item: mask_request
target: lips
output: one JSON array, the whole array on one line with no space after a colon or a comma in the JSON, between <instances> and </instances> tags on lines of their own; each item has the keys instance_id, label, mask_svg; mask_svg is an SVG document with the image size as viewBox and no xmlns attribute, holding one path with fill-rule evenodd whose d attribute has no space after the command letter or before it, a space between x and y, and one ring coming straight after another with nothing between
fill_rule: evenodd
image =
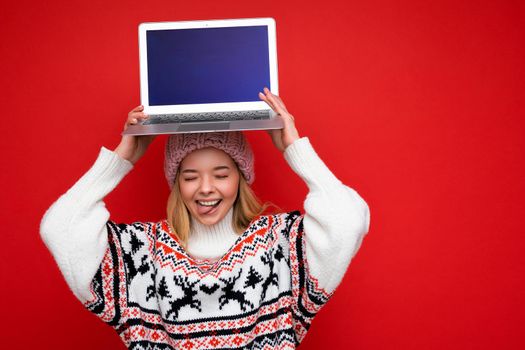
<instances>
[{"instance_id":1,"label":"lips","mask_svg":"<svg viewBox=\"0 0 525 350\"><path fill-rule=\"evenodd\" d=\"M216 211L223 199L219 199L217 200L196 201L197 205L197 212L199 215L203 215L212 214Z\"/></svg>"},{"instance_id":2,"label":"lips","mask_svg":"<svg viewBox=\"0 0 525 350\"><path fill-rule=\"evenodd\" d=\"M222 200L220 199L217 199L213 200L196 200L197 204L205 206L214 206L220 202Z\"/></svg>"}]
</instances>

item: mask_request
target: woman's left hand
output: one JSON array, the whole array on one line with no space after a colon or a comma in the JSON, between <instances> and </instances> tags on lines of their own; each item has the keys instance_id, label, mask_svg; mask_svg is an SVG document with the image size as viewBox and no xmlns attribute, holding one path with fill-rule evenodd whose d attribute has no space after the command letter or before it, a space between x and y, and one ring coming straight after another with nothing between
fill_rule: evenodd
<instances>
[{"instance_id":1,"label":"woman's left hand","mask_svg":"<svg viewBox=\"0 0 525 350\"><path fill-rule=\"evenodd\" d=\"M275 146L282 152L296 140L300 138L294 123L294 118L287 110L280 97L271 93L269 89L265 87L264 90L264 94L260 92L259 94L259 98L267 103L272 109L275 112L283 118L284 125L283 129L272 129L266 131L270 135Z\"/></svg>"}]
</instances>

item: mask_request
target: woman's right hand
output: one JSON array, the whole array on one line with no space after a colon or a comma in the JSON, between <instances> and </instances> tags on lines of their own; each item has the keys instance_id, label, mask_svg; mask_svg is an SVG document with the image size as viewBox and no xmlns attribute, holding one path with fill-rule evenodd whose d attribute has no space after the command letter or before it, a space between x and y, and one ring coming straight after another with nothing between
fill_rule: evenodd
<instances>
[{"instance_id":1,"label":"woman's right hand","mask_svg":"<svg viewBox=\"0 0 525 350\"><path fill-rule=\"evenodd\" d=\"M149 145L157 135L143 135L139 136L127 135L123 135L120 143L114 151L116 153L122 158L127 160L134 164L141 158L146 151ZM145 108L141 105L135 108L128 113L128 117L124 126L124 131L131 125L137 124L141 120L147 119L149 117L143 112Z\"/></svg>"}]
</instances>

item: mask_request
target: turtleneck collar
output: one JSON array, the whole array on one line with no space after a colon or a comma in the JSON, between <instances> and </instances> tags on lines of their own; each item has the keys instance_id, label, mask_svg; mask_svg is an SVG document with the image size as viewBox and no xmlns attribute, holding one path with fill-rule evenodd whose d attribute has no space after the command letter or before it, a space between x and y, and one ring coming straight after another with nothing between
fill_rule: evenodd
<instances>
[{"instance_id":1,"label":"turtleneck collar","mask_svg":"<svg viewBox=\"0 0 525 350\"><path fill-rule=\"evenodd\" d=\"M222 257L231 247L239 237L233 226L233 206L221 221L213 225L204 225L191 216L191 228L188 240L187 249L188 254L194 258L200 260L210 260L215 261Z\"/></svg>"}]
</instances>

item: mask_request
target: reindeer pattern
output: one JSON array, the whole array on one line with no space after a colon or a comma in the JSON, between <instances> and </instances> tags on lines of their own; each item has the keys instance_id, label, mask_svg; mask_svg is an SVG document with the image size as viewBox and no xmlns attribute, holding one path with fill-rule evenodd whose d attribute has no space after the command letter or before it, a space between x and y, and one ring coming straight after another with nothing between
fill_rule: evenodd
<instances>
[{"instance_id":1,"label":"reindeer pattern","mask_svg":"<svg viewBox=\"0 0 525 350\"><path fill-rule=\"evenodd\" d=\"M180 274L156 276L156 294L162 317L167 320L171 321L193 319L197 317L208 317L244 313L257 309L264 301L277 297L281 288L279 284L279 271L285 271L290 274L288 265L283 267L279 263L286 264L281 246L277 244L277 248L273 248L247 260L245 264L237 264L230 273L215 277L211 273L199 279L195 274L185 275L179 270ZM160 269L156 269L161 274L166 273Z\"/></svg>"},{"instance_id":2,"label":"reindeer pattern","mask_svg":"<svg viewBox=\"0 0 525 350\"><path fill-rule=\"evenodd\" d=\"M177 319L179 314L180 309L185 306L188 306L197 310L200 312L202 311L201 306L201 301L195 298L199 292L193 288L200 282L198 280L190 282L187 276L181 276L175 275L173 279L176 285L182 288L184 294L183 297L174 299L169 302L171 308L167 312L165 316L168 320L173 312L174 318Z\"/></svg>"},{"instance_id":3,"label":"reindeer pattern","mask_svg":"<svg viewBox=\"0 0 525 350\"><path fill-rule=\"evenodd\" d=\"M170 321L176 321L207 317L233 315L249 312L260 307L263 302L278 298L281 291L290 291L291 279L289 248L286 244L286 235L280 235L270 248L259 248L252 254L243 255L244 262L235 262L225 261L226 267L221 270L220 277L212 273L189 273L193 267L179 260L169 261L174 265L184 265L184 267L176 269L166 267L166 255L155 254L153 260L148 251L148 237L132 232L127 238L127 249L124 249L123 254L130 289L144 291L142 292L129 294L130 301L145 306L158 309L163 319ZM157 236L155 239L164 240L163 236Z\"/></svg>"}]
</instances>

